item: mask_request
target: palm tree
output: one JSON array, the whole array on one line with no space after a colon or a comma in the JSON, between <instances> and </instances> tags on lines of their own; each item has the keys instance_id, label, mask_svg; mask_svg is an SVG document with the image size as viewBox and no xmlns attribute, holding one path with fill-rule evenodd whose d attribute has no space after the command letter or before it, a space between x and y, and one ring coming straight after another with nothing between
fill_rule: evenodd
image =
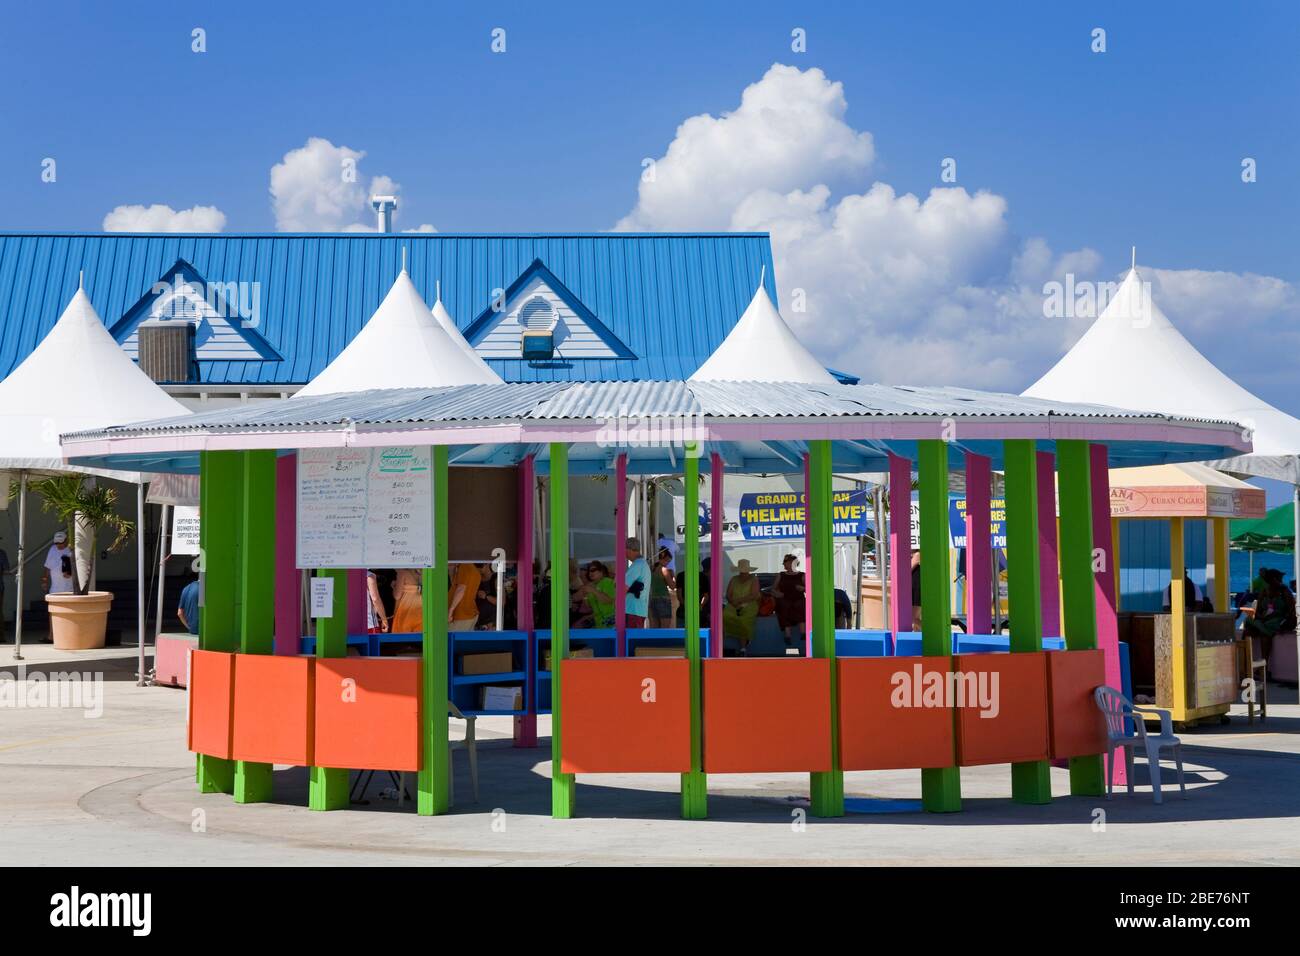
<instances>
[{"instance_id":1,"label":"palm tree","mask_svg":"<svg viewBox=\"0 0 1300 956\"><path fill-rule=\"evenodd\" d=\"M134 523L118 515L114 509L117 499L117 489L98 485L86 487L84 475L59 475L45 478L32 484L32 489L41 495L43 511L53 511L66 529L72 552L76 552L78 528L83 528L89 536L89 561L86 581L80 582L75 560L73 561L75 594L85 595L94 576L94 567L97 553L96 540L100 529L112 530L115 538L107 550L113 552L120 550L129 540L134 530Z\"/></svg>"}]
</instances>

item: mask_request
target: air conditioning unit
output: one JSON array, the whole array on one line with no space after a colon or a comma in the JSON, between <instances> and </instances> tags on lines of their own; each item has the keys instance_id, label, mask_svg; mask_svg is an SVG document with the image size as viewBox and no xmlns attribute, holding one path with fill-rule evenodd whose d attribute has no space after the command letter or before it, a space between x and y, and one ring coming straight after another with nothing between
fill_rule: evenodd
<instances>
[{"instance_id":1,"label":"air conditioning unit","mask_svg":"<svg viewBox=\"0 0 1300 956\"><path fill-rule=\"evenodd\" d=\"M195 354L195 326L191 321L177 320L150 320L140 324L137 329L139 366L154 382L178 384L198 381Z\"/></svg>"},{"instance_id":2,"label":"air conditioning unit","mask_svg":"<svg viewBox=\"0 0 1300 956\"><path fill-rule=\"evenodd\" d=\"M552 329L540 329L538 330L524 330L521 335L521 355L524 360L550 360L554 354L554 333Z\"/></svg>"}]
</instances>

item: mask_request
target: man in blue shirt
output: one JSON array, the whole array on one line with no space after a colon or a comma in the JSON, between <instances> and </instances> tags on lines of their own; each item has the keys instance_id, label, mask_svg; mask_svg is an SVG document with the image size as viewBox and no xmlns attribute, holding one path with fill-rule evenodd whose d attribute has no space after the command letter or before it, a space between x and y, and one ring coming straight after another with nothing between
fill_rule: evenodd
<instances>
[{"instance_id":1,"label":"man in blue shirt","mask_svg":"<svg viewBox=\"0 0 1300 956\"><path fill-rule=\"evenodd\" d=\"M625 544L629 563L626 576L626 594L625 599L626 627L631 628L644 628L648 611L650 592L650 567L641 554L639 539L630 536Z\"/></svg>"},{"instance_id":2,"label":"man in blue shirt","mask_svg":"<svg viewBox=\"0 0 1300 956\"><path fill-rule=\"evenodd\" d=\"M192 635L197 635L199 631L199 583L197 579L193 579L185 586L180 595L177 613L177 617Z\"/></svg>"}]
</instances>

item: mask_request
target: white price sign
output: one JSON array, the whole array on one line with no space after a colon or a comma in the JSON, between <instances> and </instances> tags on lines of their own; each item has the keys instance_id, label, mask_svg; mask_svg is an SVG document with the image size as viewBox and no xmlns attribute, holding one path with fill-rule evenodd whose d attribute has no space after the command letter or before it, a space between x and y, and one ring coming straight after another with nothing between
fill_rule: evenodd
<instances>
[{"instance_id":1,"label":"white price sign","mask_svg":"<svg viewBox=\"0 0 1300 956\"><path fill-rule=\"evenodd\" d=\"M312 578L310 584L310 618L329 618L333 616L334 582L333 578Z\"/></svg>"},{"instance_id":2,"label":"white price sign","mask_svg":"<svg viewBox=\"0 0 1300 956\"><path fill-rule=\"evenodd\" d=\"M297 567L302 568L424 568L433 566L432 454L429 446L398 446L368 449L305 449L298 452L297 485Z\"/></svg>"}]
</instances>

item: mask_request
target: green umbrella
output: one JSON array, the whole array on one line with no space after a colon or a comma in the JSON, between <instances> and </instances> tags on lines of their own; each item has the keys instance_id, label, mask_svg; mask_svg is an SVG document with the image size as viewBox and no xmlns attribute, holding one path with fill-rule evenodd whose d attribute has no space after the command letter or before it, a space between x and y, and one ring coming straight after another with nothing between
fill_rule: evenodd
<instances>
[{"instance_id":1,"label":"green umbrella","mask_svg":"<svg viewBox=\"0 0 1300 956\"><path fill-rule=\"evenodd\" d=\"M1288 503L1270 510L1263 518L1238 520L1230 523L1231 546L1237 550L1279 552L1290 552L1294 550L1295 543L1293 503Z\"/></svg>"}]
</instances>

